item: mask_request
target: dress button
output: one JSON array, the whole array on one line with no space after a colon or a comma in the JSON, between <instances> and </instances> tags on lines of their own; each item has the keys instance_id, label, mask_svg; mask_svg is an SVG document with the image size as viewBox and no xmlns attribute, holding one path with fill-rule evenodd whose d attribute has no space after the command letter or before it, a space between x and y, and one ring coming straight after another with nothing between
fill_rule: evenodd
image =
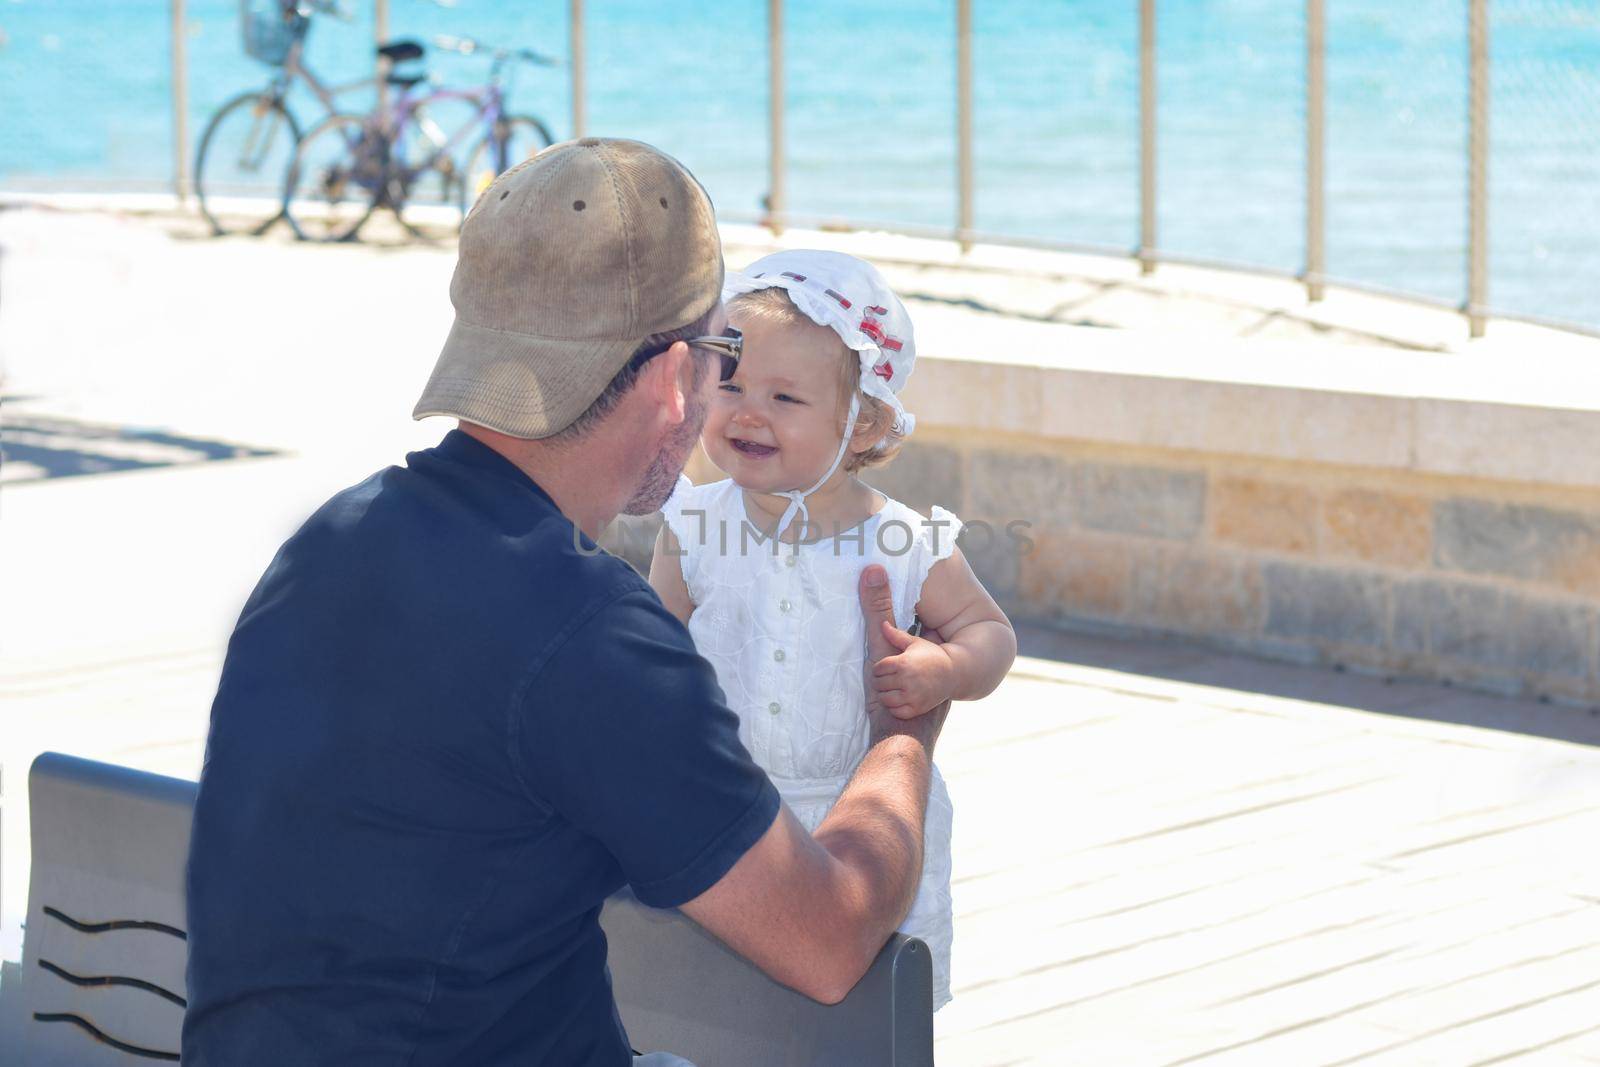
<instances>
[{"instance_id":1,"label":"dress button","mask_svg":"<svg viewBox=\"0 0 1600 1067\"><path fill-rule=\"evenodd\" d=\"M785 558L785 566L790 567L796 566L797 560L793 554Z\"/></svg>"},{"instance_id":2,"label":"dress button","mask_svg":"<svg viewBox=\"0 0 1600 1067\"><path fill-rule=\"evenodd\" d=\"M768 705L768 709L771 714L776 715L780 713L781 707L778 702L774 701Z\"/></svg>"},{"instance_id":3,"label":"dress button","mask_svg":"<svg viewBox=\"0 0 1600 1067\"><path fill-rule=\"evenodd\" d=\"M779 603L778 607L781 612L787 613L791 610L792 606L791 602L787 599L783 599Z\"/></svg>"},{"instance_id":4,"label":"dress button","mask_svg":"<svg viewBox=\"0 0 1600 1067\"><path fill-rule=\"evenodd\" d=\"M782 662L785 660L786 656L784 649L779 649L774 652L774 657L775 661Z\"/></svg>"}]
</instances>

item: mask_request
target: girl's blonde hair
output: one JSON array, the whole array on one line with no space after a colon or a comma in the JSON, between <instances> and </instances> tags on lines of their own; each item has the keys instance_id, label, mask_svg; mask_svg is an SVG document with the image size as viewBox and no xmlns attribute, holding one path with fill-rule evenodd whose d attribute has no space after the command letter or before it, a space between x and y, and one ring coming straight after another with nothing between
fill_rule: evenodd
<instances>
[{"instance_id":1,"label":"girl's blonde hair","mask_svg":"<svg viewBox=\"0 0 1600 1067\"><path fill-rule=\"evenodd\" d=\"M889 463L902 448L904 437L894 429L895 412L888 404L860 390L859 355L834 335L838 350L840 404L847 406L852 392L859 393L860 405L855 430L869 429L877 444L863 452L847 451L841 465L847 473ZM785 326L817 326L815 322L796 307L784 289L771 287L739 295L727 303L730 316L736 313ZM842 414L839 430L844 431ZM820 327L832 335L832 329Z\"/></svg>"}]
</instances>

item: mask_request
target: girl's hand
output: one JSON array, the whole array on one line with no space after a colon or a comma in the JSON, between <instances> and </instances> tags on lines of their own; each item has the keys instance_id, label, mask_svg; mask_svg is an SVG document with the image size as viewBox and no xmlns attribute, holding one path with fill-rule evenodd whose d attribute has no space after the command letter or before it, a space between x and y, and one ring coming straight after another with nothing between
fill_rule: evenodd
<instances>
[{"instance_id":1,"label":"girl's hand","mask_svg":"<svg viewBox=\"0 0 1600 1067\"><path fill-rule=\"evenodd\" d=\"M903 719L915 718L951 699L957 681L954 663L936 640L911 635L884 619L881 624L883 635L897 653L880 660L869 672L874 698L895 717ZM937 638L937 633L929 631L932 637Z\"/></svg>"}]
</instances>

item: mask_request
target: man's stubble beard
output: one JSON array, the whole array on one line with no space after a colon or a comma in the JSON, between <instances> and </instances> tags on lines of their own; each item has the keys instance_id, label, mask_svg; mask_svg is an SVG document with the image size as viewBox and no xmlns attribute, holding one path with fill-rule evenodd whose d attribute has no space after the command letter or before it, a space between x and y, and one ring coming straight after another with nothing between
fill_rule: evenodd
<instances>
[{"instance_id":1,"label":"man's stubble beard","mask_svg":"<svg viewBox=\"0 0 1600 1067\"><path fill-rule=\"evenodd\" d=\"M709 402L700 398L700 388L695 388L688 403L684 420L667 437L648 468L643 479L623 510L623 514L635 516L652 514L660 509L674 490L688 458L699 438L709 412Z\"/></svg>"}]
</instances>

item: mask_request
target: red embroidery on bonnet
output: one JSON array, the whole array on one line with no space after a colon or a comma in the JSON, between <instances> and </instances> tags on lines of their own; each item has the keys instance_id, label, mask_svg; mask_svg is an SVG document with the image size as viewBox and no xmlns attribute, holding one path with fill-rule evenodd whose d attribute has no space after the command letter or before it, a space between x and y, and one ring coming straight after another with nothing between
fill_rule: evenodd
<instances>
[{"instance_id":1,"label":"red embroidery on bonnet","mask_svg":"<svg viewBox=\"0 0 1600 1067\"><path fill-rule=\"evenodd\" d=\"M881 377L886 381L892 380L893 372L893 366L886 360L876 365L873 369L873 373Z\"/></svg>"}]
</instances>

